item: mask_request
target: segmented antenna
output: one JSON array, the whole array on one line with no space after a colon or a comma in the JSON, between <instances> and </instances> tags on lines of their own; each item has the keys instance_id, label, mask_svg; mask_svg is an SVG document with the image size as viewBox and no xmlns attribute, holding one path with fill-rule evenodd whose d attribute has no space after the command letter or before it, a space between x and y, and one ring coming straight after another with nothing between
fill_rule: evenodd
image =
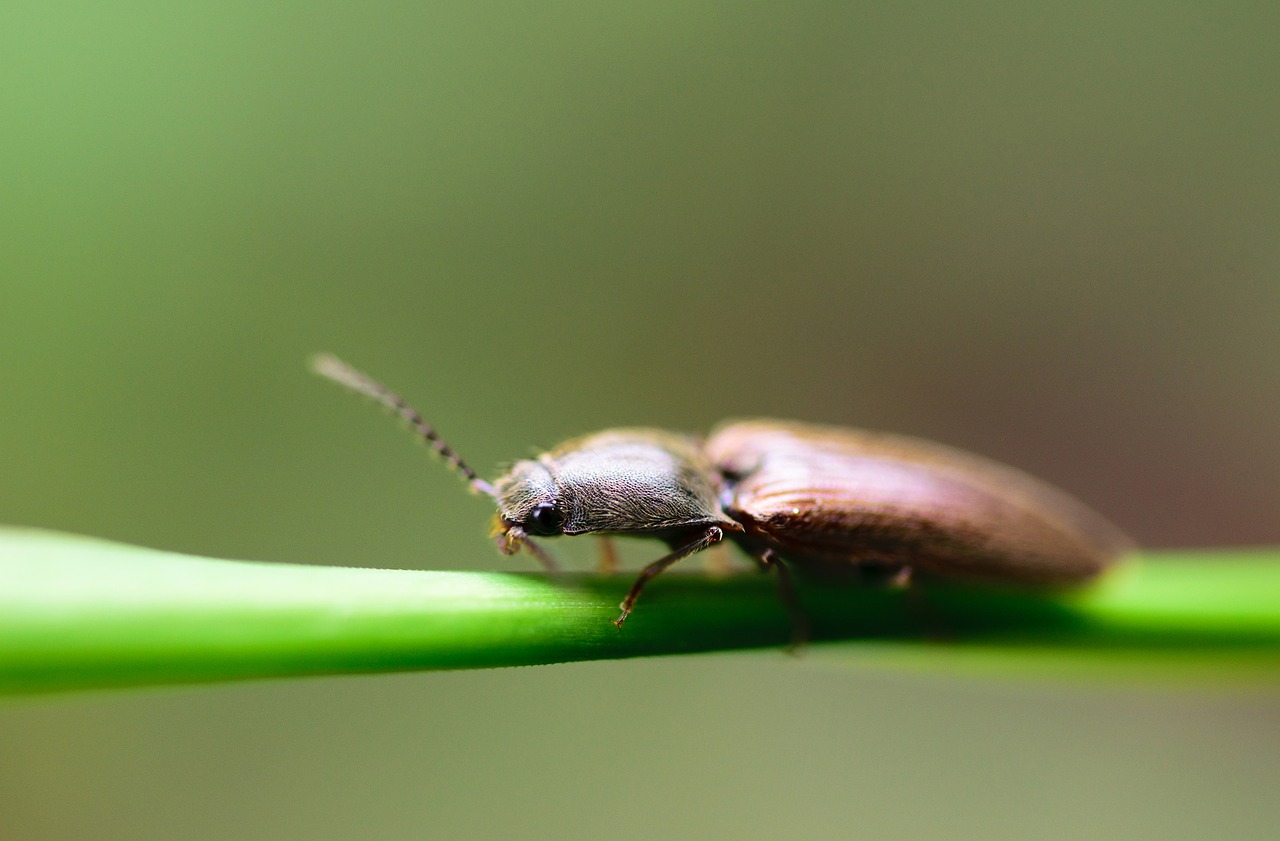
<instances>
[{"instance_id":1,"label":"segmented antenna","mask_svg":"<svg viewBox=\"0 0 1280 841\"><path fill-rule=\"evenodd\" d=\"M385 386L331 354L321 353L312 358L311 366L314 372L338 383L357 393L365 396L390 409L409 424L410 428L467 479L472 489L492 497L496 496L493 487L475 473L419 414L400 396Z\"/></svg>"}]
</instances>

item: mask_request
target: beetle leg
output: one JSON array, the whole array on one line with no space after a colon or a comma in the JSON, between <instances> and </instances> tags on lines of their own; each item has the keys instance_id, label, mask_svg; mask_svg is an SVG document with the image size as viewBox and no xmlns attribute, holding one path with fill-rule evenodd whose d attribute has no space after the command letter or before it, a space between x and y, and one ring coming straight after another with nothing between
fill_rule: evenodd
<instances>
[{"instance_id":1,"label":"beetle leg","mask_svg":"<svg viewBox=\"0 0 1280 841\"><path fill-rule=\"evenodd\" d=\"M779 596L791 618L792 626L791 651L796 652L808 641L810 634L810 621L798 598L790 571L773 550L766 548L755 558L762 571L776 573Z\"/></svg>"},{"instance_id":2,"label":"beetle leg","mask_svg":"<svg viewBox=\"0 0 1280 841\"><path fill-rule=\"evenodd\" d=\"M531 539L525 538L522 542L522 547L528 550L542 565L547 572L553 575L560 573L560 567L551 554Z\"/></svg>"},{"instance_id":3,"label":"beetle leg","mask_svg":"<svg viewBox=\"0 0 1280 841\"><path fill-rule=\"evenodd\" d=\"M884 560L875 557L863 558L857 562L857 570L862 582L871 585L885 586L895 589L903 589L910 585L913 569L908 565L904 565L900 561Z\"/></svg>"},{"instance_id":4,"label":"beetle leg","mask_svg":"<svg viewBox=\"0 0 1280 841\"><path fill-rule=\"evenodd\" d=\"M717 526L710 526L690 542L673 550L668 554L646 566L641 572L620 605L621 615L612 623L620 628L631 612L638 598L648 581L678 561L723 540L723 530Z\"/></svg>"},{"instance_id":5,"label":"beetle leg","mask_svg":"<svg viewBox=\"0 0 1280 841\"><path fill-rule=\"evenodd\" d=\"M615 543L609 536L601 534L598 538L599 556L599 570L602 575L611 576L617 573L619 562Z\"/></svg>"},{"instance_id":6,"label":"beetle leg","mask_svg":"<svg viewBox=\"0 0 1280 841\"><path fill-rule=\"evenodd\" d=\"M704 555L706 572L713 578L725 578L733 573L733 563L728 551L727 544L721 543L708 551Z\"/></svg>"},{"instance_id":7,"label":"beetle leg","mask_svg":"<svg viewBox=\"0 0 1280 841\"><path fill-rule=\"evenodd\" d=\"M560 567L552 555L534 541L518 526L505 527L499 518L495 517L492 533L496 540L500 552L505 555L513 555L522 549L528 550L542 565L549 574L556 574L560 572Z\"/></svg>"}]
</instances>

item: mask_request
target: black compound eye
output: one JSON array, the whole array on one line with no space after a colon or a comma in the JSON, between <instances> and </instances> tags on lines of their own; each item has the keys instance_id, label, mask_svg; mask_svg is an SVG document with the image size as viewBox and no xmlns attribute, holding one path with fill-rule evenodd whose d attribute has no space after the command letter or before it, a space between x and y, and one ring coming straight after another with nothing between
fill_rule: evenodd
<instances>
[{"instance_id":1,"label":"black compound eye","mask_svg":"<svg viewBox=\"0 0 1280 841\"><path fill-rule=\"evenodd\" d=\"M526 525L526 532L536 536L550 536L560 534L563 523L563 516L553 503L543 503L534 507L529 513Z\"/></svg>"}]
</instances>

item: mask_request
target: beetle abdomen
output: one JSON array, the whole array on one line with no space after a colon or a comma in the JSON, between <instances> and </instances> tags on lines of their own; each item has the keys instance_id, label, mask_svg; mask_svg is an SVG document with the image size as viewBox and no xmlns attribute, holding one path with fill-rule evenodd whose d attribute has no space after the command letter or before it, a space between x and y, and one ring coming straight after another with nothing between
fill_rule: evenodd
<instances>
[{"instance_id":1,"label":"beetle abdomen","mask_svg":"<svg viewBox=\"0 0 1280 841\"><path fill-rule=\"evenodd\" d=\"M901 436L784 422L748 421L719 428L706 443L707 454L727 478L726 510L746 528L745 541L773 549L795 565L837 568L865 562L905 566L926 575L1032 584L1066 584L1087 581L1109 566L1132 545L1116 527L1068 495L1013 468L937 444Z\"/></svg>"}]
</instances>

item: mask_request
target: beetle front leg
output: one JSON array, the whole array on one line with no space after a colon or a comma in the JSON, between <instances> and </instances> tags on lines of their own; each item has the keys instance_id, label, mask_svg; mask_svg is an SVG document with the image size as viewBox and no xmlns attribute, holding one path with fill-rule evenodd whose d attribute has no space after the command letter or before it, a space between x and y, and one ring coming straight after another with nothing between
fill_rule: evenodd
<instances>
[{"instance_id":1,"label":"beetle front leg","mask_svg":"<svg viewBox=\"0 0 1280 841\"><path fill-rule=\"evenodd\" d=\"M526 538L522 543L522 547L531 553L539 562L544 567L545 571L552 575L558 575L561 571L560 566L549 552L530 539Z\"/></svg>"},{"instance_id":2,"label":"beetle front leg","mask_svg":"<svg viewBox=\"0 0 1280 841\"><path fill-rule=\"evenodd\" d=\"M717 543L723 539L723 530L717 526L709 526L693 540L646 566L639 575L620 606L622 613L613 623L620 628L634 608L636 602L648 581L678 561Z\"/></svg>"},{"instance_id":3,"label":"beetle front leg","mask_svg":"<svg viewBox=\"0 0 1280 841\"><path fill-rule=\"evenodd\" d=\"M559 566L553 557L546 550L529 538L522 528L515 526L504 528L499 520L495 519L494 535L500 552L505 555L513 555L522 549L529 551L543 566L548 573L554 575L560 572Z\"/></svg>"}]
</instances>

